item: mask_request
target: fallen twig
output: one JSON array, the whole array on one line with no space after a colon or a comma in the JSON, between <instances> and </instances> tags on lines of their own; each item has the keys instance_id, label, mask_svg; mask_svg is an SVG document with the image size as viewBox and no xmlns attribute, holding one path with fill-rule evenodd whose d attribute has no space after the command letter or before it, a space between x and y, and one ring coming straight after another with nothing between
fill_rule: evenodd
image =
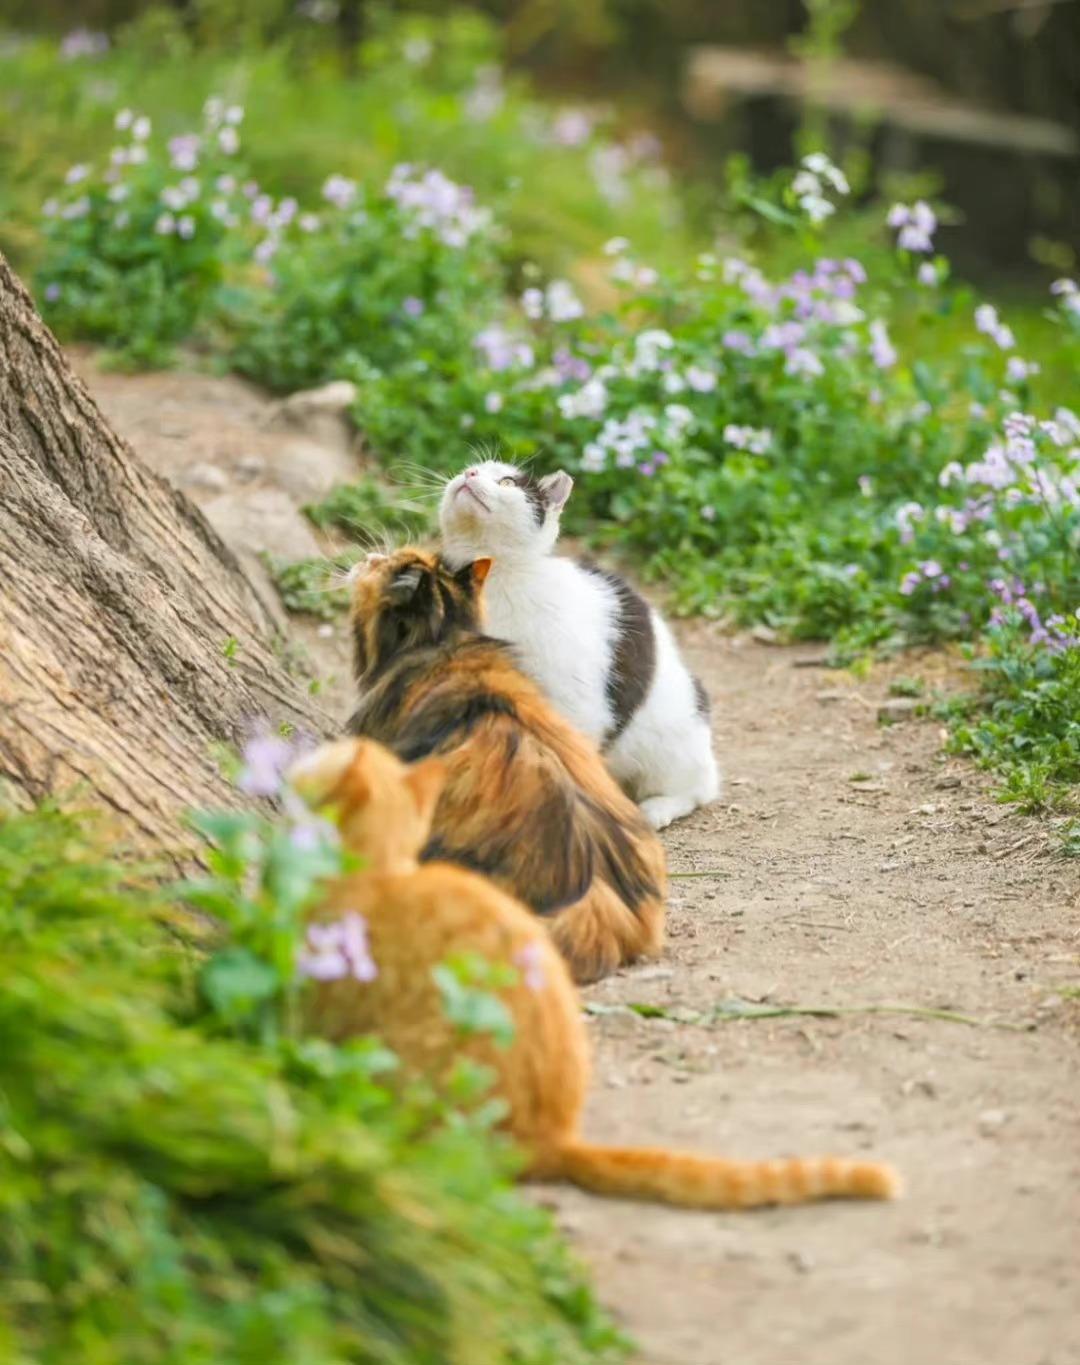
<instances>
[{"instance_id":1,"label":"fallen twig","mask_svg":"<svg viewBox=\"0 0 1080 1365\"><path fill-rule=\"evenodd\" d=\"M708 1024L737 1020L794 1017L833 1018L854 1015L901 1015L939 1020L974 1027L1026 1032L1035 1026L977 1017L951 1010L900 1003L889 1003L848 1006L814 1006L757 1004L734 997L705 1011L695 1012L679 1007L673 1009L647 1003L606 1004L587 1002L584 1007L587 1014L598 1015L628 1014L646 1018L666 1018L685 1023Z\"/></svg>"}]
</instances>

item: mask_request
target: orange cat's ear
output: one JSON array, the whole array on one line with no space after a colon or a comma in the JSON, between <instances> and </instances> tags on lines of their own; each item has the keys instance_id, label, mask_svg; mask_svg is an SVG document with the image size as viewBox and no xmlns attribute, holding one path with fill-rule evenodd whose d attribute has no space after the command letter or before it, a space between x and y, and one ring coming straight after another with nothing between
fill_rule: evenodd
<instances>
[{"instance_id":1,"label":"orange cat's ear","mask_svg":"<svg viewBox=\"0 0 1080 1365\"><path fill-rule=\"evenodd\" d=\"M347 739L322 745L294 762L285 774L287 784L311 806L318 807L338 798L339 793L363 753L363 745L355 739Z\"/></svg>"},{"instance_id":2,"label":"orange cat's ear","mask_svg":"<svg viewBox=\"0 0 1080 1365\"><path fill-rule=\"evenodd\" d=\"M436 804L446 781L446 766L442 759L433 756L409 767L404 779L405 783L412 793L419 813L425 822L429 824L434 814Z\"/></svg>"},{"instance_id":3,"label":"orange cat's ear","mask_svg":"<svg viewBox=\"0 0 1080 1365\"><path fill-rule=\"evenodd\" d=\"M474 589L479 589L485 582L491 570L493 563L493 559L489 557L475 560L471 566L471 578Z\"/></svg>"}]
</instances>

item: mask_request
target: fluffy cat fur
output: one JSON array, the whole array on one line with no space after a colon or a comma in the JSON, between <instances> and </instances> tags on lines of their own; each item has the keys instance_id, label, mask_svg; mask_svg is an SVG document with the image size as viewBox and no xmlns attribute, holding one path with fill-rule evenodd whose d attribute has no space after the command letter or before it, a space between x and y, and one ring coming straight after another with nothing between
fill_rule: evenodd
<instances>
[{"instance_id":1,"label":"fluffy cat fur","mask_svg":"<svg viewBox=\"0 0 1080 1365\"><path fill-rule=\"evenodd\" d=\"M624 579L593 565L554 555L561 514L574 482L562 471L538 480L515 465L487 460L467 469L447 484L439 511L444 555L456 567L489 555L495 561L486 590L487 622L492 635L513 643L523 670L538 683L559 711L602 749L618 781L638 803L653 828L660 828L719 797L720 781L711 741L708 698L701 683L690 673L665 622Z\"/></svg>"},{"instance_id":2,"label":"fluffy cat fur","mask_svg":"<svg viewBox=\"0 0 1080 1365\"><path fill-rule=\"evenodd\" d=\"M389 557L370 555L354 578L352 616L356 673L362 694L348 731L380 740L407 762L438 753L446 758L446 778L423 859L454 862L484 874L543 916L578 981L589 981L661 946L666 875L662 846L634 806L610 775L596 749L548 704L537 687L515 665L510 646L482 635L482 587L492 562L483 559L454 572L432 552L404 548Z\"/></svg>"},{"instance_id":3,"label":"fluffy cat fur","mask_svg":"<svg viewBox=\"0 0 1080 1365\"><path fill-rule=\"evenodd\" d=\"M589 1057L585 1027L569 974L537 920L519 903L476 874L451 864L417 862L453 761L435 757L407 767L374 741L345 740L326 746L301 761L291 776L295 786L312 804L332 806L347 849L363 857L366 866L333 885L314 918L325 922L351 910L365 916L377 977L369 983L347 979L318 985L312 992L310 1022L317 1031L335 1040L373 1030L398 1055L406 1074L443 1078L463 1048L495 1072L495 1092L507 1105L505 1126L526 1152L528 1177L568 1181L596 1193L706 1209L734 1209L773 1204L794 1204L832 1197L891 1198L899 1192L899 1180L887 1166L831 1156L749 1162L645 1148L600 1147L583 1141L579 1122L588 1087ZM472 953L519 967L517 984L499 991L516 1024L512 1044L503 1049L486 1037L460 1042L446 1016L431 970L454 954Z\"/></svg>"}]
</instances>

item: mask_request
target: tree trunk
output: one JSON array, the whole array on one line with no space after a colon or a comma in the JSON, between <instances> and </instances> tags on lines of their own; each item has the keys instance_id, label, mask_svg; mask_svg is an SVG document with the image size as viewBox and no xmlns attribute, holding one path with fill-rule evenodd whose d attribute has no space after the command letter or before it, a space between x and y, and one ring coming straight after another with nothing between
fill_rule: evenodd
<instances>
[{"instance_id":1,"label":"tree trunk","mask_svg":"<svg viewBox=\"0 0 1080 1365\"><path fill-rule=\"evenodd\" d=\"M252 722L290 723L324 734L331 724L274 653L275 622L231 553L188 499L142 465L132 449L112 432L83 383L74 374L20 282L0 255L0 783L23 802L80 787L84 797L117 813L140 840L179 851L178 815L186 808L232 800L213 755L214 741L240 742Z\"/></svg>"}]
</instances>

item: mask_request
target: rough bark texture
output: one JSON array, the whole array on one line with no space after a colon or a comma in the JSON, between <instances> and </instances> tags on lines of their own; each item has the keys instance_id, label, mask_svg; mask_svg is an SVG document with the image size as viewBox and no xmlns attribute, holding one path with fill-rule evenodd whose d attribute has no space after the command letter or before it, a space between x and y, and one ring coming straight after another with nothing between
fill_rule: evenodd
<instances>
[{"instance_id":1,"label":"rough bark texture","mask_svg":"<svg viewBox=\"0 0 1080 1365\"><path fill-rule=\"evenodd\" d=\"M0 255L0 783L25 801L80 786L86 797L115 811L143 839L178 848L178 816L186 808L229 798L212 752L214 741L240 742L252 720L287 721L324 733L330 722L274 653L275 622L271 605L261 601L232 554L189 500L144 466L129 446L115 435L38 316L26 291ZM230 639L238 642L232 659L224 652Z\"/></svg>"}]
</instances>

